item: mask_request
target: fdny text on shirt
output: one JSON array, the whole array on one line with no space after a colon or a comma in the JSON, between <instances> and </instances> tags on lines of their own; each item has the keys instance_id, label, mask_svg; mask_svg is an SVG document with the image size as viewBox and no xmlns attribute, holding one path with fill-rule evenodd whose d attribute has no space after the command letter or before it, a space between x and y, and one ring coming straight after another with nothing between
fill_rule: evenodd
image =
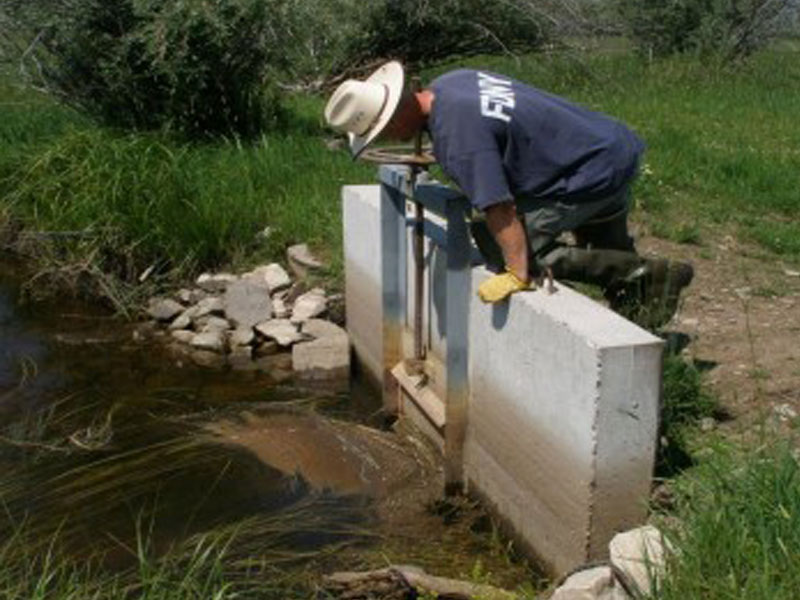
<instances>
[{"instance_id":1,"label":"fdny text on shirt","mask_svg":"<svg viewBox=\"0 0 800 600\"><path fill-rule=\"evenodd\" d=\"M478 72L478 84L480 92L481 112L482 116L501 120L507 123L511 121L511 116L510 111L515 107L515 97L511 81L503 79L480 72Z\"/></svg>"}]
</instances>

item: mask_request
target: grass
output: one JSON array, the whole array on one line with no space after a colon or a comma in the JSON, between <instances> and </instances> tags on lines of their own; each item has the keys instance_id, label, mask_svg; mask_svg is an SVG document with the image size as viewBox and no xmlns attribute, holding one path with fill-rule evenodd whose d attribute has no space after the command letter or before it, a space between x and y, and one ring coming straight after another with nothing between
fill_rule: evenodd
<instances>
[{"instance_id":1,"label":"grass","mask_svg":"<svg viewBox=\"0 0 800 600\"><path fill-rule=\"evenodd\" d=\"M691 597L709 600L750 599L795 600L800 589L800 509L800 464L788 444L777 444L745 452L725 447L716 448L709 458L675 482L678 499L677 526L674 517L667 522L667 535L676 550L668 565L668 575L657 597L664 600L683 600Z\"/></svg>"},{"instance_id":2,"label":"grass","mask_svg":"<svg viewBox=\"0 0 800 600\"><path fill-rule=\"evenodd\" d=\"M74 113L7 84L0 94L13 99L0 107L4 113L0 127L0 190L5 218L17 220L25 232L38 232L37 239L51 242L52 255L71 257L76 263L92 255L99 271L115 273L121 280L131 282L153 264L157 275L185 276L199 270L279 258L287 245L306 241L328 261L333 279L341 280L341 231L338 189L345 183L371 180L374 169L352 162L344 152L330 151L325 145L315 103L299 97L292 101L292 119L286 130L246 143L236 140L192 145L162 133L129 133L99 128Z\"/></svg>"}]
</instances>

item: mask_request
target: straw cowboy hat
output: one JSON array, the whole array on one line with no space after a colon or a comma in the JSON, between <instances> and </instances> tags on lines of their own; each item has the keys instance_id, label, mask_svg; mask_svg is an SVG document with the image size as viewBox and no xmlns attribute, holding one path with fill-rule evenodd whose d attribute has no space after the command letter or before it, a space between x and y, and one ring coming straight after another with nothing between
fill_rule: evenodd
<instances>
[{"instance_id":1,"label":"straw cowboy hat","mask_svg":"<svg viewBox=\"0 0 800 600\"><path fill-rule=\"evenodd\" d=\"M325 118L329 126L336 131L347 133L349 138L351 151L354 158L358 157L369 144L373 142L390 121L395 113L403 93L405 76L402 65L396 60L385 64L363 81L350 79L342 83L333 94L325 109Z\"/></svg>"}]
</instances>

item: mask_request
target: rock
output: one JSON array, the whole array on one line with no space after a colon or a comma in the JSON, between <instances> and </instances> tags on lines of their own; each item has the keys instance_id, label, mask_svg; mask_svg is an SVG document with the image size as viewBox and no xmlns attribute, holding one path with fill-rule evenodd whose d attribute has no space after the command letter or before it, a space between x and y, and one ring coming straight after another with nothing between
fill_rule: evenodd
<instances>
[{"instance_id":1,"label":"rock","mask_svg":"<svg viewBox=\"0 0 800 600\"><path fill-rule=\"evenodd\" d=\"M327 302L323 292L316 288L298 297L295 302L292 311L291 321L294 323L299 323L318 316L324 313L327 307Z\"/></svg>"},{"instance_id":2,"label":"rock","mask_svg":"<svg viewBox=\"0 0 800 600\"><path fill-rule=\"evenodd\" d=\"M224 302L225 314L239 327L252 327L258 323L271 319L273 314L272 303L269 294L269 289L265 283L258 283L251 279L244 279L230 285L225 293Z\"/></svg>"},{"instance_id":3,"label":"rock","mask_svg":"<svg viewBox=\"0 0 800 600\"><path fill-rule=\"evenodd\" d=\"M784 269L784 274L790 277L800 277L800 271L792 270L788 269Z\"/></svg>"},{"instance_id":4,"label":"rock","mask_svg":"<svg viewBox=\"0 0 800 600\"><path fill-rule=\"evenodd\" d=\"M700 420L699 427L702 432L709 432L713 431L716 427L716 420L712 417L705 417Z\"/></svg>"},{"instance_id":5,"label":"rock","mask_svg":"<svg viewBox=\"0 0 800 600\"><path fill-rule=\"evenodd\" d=\"M280 347L276 341L272 340L265 340L254 349L254 355L257 357L261 357L274 355L280 351Z\"/></svg>"},{"instance_id":6,"label":"rock","mask_svg":"<svg viewBox=\"0 0 800 600\"><path fill-rule=\"evenodd\" d=\"M315 339L342 336L346 340L348 336L346 331L337 325L328 321L321 319L310 319L302 323L301 328L301 332Z\"/></svg>"},{"instance_id":7,"label":"rock","mask_svg":"<svg viewBox=\"0 0 800 600\"><path fill-rule=\"evenodd\" d=\"M609 545L610 562L615 567L626 577L632 588L643 596L648 595L653 588L658 589L665 572L665 542L662 534L657 528L651 525L647 525L614 536Z\"/></svg>"},{"instance_id":8,"label":"rock","mask_svg":"<svg viewBox=\"0 0 800 600\"><path fill-rule=\"evenodd\" d=\"M282 299L278 297L272 297L273 314L274 318L288 318L291 313L290 309Z\"/></svg>"},{"instance_id":9,"label":"rock","mask_svg":"<svg viewBox=\"0 0 800 600\"><path fill-rule=\"evenodd\" d=\"M226 360L225 355L212 351L198 349L190 353L190 358L196 365L207 368L222 369L226 364Z\"/></svg>"},{"instance_id":10,"label":"rock","mask_svg":"<svg viewBox=\"0 0 800 600\"><path fill-rule=\"evenodd\" d=\"M795 419L799 416L797 412L789 403L785 403L774 406L773 411L776 415L781 421L790 421Z\"/></svg>"},{"instance_id":11,"label":"rock","mask_svg":"<svg viewBox=\"0 0 800 600\"><path fill-rule=\"evenodd\" d=\"M287 305L293 304L298 298L308 290L308 286L305 282L301 281L296 281L290 288L286 293L286 295L281 298L285 301Z\"/></svg>"},{"instance_id":12,"label":"rock","mask_svg":"<svg viewBox=\"0 0 800 600\"><path fill-rule=\"evenodd\" d=\"M171 335L174 339L183 344L190 344L195 336L196 335L194 332L181 329L179 330L171 331Z\"/></svg>"},{"instance_id":13,"label":"rock","mask_svg":"<svg viewBox=\"0 0 800 600\"><path fill-rule=\"evenodd\" d=\"M273 293L289 287L292 282L290 277L286 271L277 263L272 263L268 265L259 267L248 273L242 276L245 279L252 279L260 283L266 284L270 292Z\"/></svg>"},{"instance_id":14,"label":"rock","mask_svg":"<svg viewBox=\"0 0 800 600\"><path fill-rule=\"evenodd\" d=\"M617 598L621 599L626 597L622 589L617 589L611 568L607 566L600 566L572 573L554 592L549 600L611 600Z\"/></svg>"},{"instance_id":15,"label":"rock","mask_svg":"<svg viewBox=\"0 0 800 600\"><path fill-rule=\"evenodd\" d=\"M184 311L170 324L169 329L172 330L183 330L187 329L191 326L192 322L192 315L191 311Z\"/></svg>"},{"instance_id":16,"label":"rock","mask_svg":"<svg viewBox=\"0 0 800 600\"><path fill-rule=\"evenodd\" d=\"M350 354L349 341L346 335L334 335L307 342L295 344L292 349L292 365L295 372L298 376L308 379L348 379L350 372Z\"/></svg>"},{"instance_id":17,"label":"rock","mask_svg":"<svg viewBox=\"0 0 800 600\"><path fill-rule=\"evenodd\" d=\"M236 346L232 346L230 354L228 356L228 364L235 370L248 370L252 363L252 347L245 345L240 345Z\"/></svg>"},{"instance_id":18,"label":"rock","mask_svg":"<svg viewBox=\"0 0 800 600\"><path fill-rule=\"evenodd\" d=\"M232 348L241 347L248 347L255 339L255 334L252 327L240 327L231 332L230 337L230 343Z\"/></svg>"},{"instance_id":19,"label":"rock","mask_svg":"<svg viewBox=\"0 0 800 600\"><path fill-rule=\"evenodd\" d=\"M215 296L211 296L201 300L194 307L194 313L192 318L196 319L211 314L223 315L225 311L225 307L221 298Z\"/></svg>"},{"instance_id":20,"label":"rock","mask_svg":"<svg viewBox=\"0 0 800 600\"><path fill-rule=\"evenodd\" d=\"M289 346L303 339L303 335L299 332L293 323L286 319L272 319L255 325L256 330L267 338L275 340L280 346Z\"/></svg>"},{"instance_id":21,"label":"rock","mask_svg":"<svg viewBox=\"0 0 800 600\"><path fill-rule=\"evenodd\" d=\"M171 299L167 299L151 298L146 311L149 316L158 321L163 322L170 321L178 315L184 310L182 305Z\"/></svg>"},{"instance_id":22,"label":"rock","mask_svg":"<svg viewBox=\"0 0 800 600\"><path fill-rule=\"evenodd\" d=\"M213 316L207 316L197 320L198 329L201 333L212 332L224 332L231 328L230 324L225 318Z\"/></svg>"},{"instance_id":23,"label":"rock","mask_svg":"<svg viewBox=\"0 0 800 600\"><path fill-rule=\"evenodd\" d=\"M324 265L312 255L307 244L298 244L292 246L287 249L287 257L290 267L298 277L305 277L309 271L319 269Z\"/></svg>"},{"instance_id":24,"label":"rock","mask_svg":"<svg viewBox=\"0 0 800 600\"><path fill-rule=\"evenodd\" d=\"M184 288L185 289L180 289L176 295L178 299L182 304L187 305L194 303L197 300L193 300L193 295L191 291Z\"/></svg>"},{"instance_id":25,"label":"rock","mask_svg":"<svg viewBox=\"0 0 800 600\"><path fill-rule=\"evenodd\" d=\"M214 352L221 353L225 350L224 336L222 331L211 330L194 335L190 343L192 347L201 350L206 350Z\"/></svg>"},{"instance_id":26,"label":"rock","mask_svg":"<svg viewBox=\"0 0 800 600\"><path fill-rule=\"evenodd\" d=\"M238 280L238 276L228 273L223 273L215 274L203 273L196 279L196 285L203 290L210 292L221 292L225 290L230 283Z\"/></svg>"}]
</instances>

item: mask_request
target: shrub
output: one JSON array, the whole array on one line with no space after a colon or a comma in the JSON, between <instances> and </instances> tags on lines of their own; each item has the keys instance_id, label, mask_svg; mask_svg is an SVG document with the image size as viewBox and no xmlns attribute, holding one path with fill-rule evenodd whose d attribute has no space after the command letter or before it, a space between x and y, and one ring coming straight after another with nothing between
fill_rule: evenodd
<instances>
[{"instance_id":1,"label":"shrub","mask_svg":"<svg viewBox=\"0 0 800 600\"><path fill-rule=\"evenodd\" d=\"M521 2L486 3L479 0L442 0L435 2L423 0L370 0L364 7L364 24L349 40L344 57L347 62L339 66L346 67L369 62L376 59L395 58L411 64L420 65L457 55L467 55L502 51L529 50L541 44L546 37L542 21L524 8Z\"/></svg>"},{"instance_id":2,"label":"shrub","mask_svg":"<svg viewBox=\"0 0 800 600\"><path fill-rule=\"evenodd\" d=\"M689 52L707 56L715 55L724 60L732 60L745 57L766 44L785 23L786 19L793 10L792 0L618 0L621 17L639 52L652 56L661 56Z\"/></svg>"},{"instance_id":3,"label":"shrub","mask_svg":"<svg viewBox=\"0 0 800 600\"><path fill-rule=\"evenodd\" d=\"M37 34L37 41L25 55L29 73L36 73L40 83L66 100L111 125L147 129L165 125L192 134L252 134L273 123L279 113L277 99L268 82L269 67L280 66L282 21L285 17L280 0L98 0L43 0L13 11L16 20Z\"/></svg>"}]
</instances>

